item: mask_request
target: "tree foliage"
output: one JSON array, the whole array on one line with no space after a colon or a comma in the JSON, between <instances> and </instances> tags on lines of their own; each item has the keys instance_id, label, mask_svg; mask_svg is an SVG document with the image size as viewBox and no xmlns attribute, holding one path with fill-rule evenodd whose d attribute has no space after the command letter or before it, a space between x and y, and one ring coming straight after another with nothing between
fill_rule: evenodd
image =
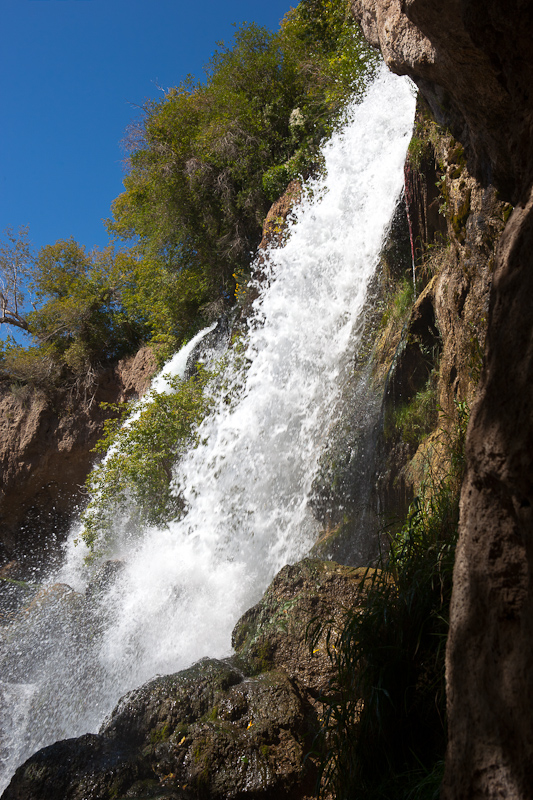
<instances>
[{"instance_id":1,"label":"tree foliage","mask_svg":"<svg viewBox=\"0 0 533 800\"><path fill-rule=\"evenodd\" d=\"M235 275L245 269L260 240L263 221L270 205L294 177L307 176L319 167L319 143L331 132L348 97L361 92L376 66L376 55L367 48L351 17L348 0L304 0L284 18L277 33L252 23L236 27L232 44L221 43L206 67L204 82L189 78L167 91L163 99L147 101L127 137L129 155L123 193L115 200L108 226L110 234L124 244L90 252L71 238L44 247L36 258L31 256L25 228L18 237L10 230L0 250L0 320L27 330L33 337L32 347L25 348L10 339L0 352L0 372L21 381L70 381L135 349L141 341L163 342L174 350L209 320L209 307L234 303ZM25 286L34 294L34 311L21 311Z\"/></svg>"},{"instance_id":2,"label":"tree foliage","mask_svg":"<svg viewBox=\"0 0 533 800\"><path fill-rule=\"evenodd\" d=\"M232 300L235 288L233 273L244 267L260 240L262 223L269 207L294 177L308 175L319 165L318 144L331 132L347 99L363 89L376 65L376 58L358 32L345 0L305 0L288 13L276 34L254 24L237 27L231 47L221 43L207 66L205 83L188 80L169 90L162 100L148 102L130 138L129 172L124 182L125 192L115 201L108 229L119 238L137 238L138 277L153 332L160 332L162 318L180 341L204 304L222 295ZM163 300L158 290L159 284L169 288ZM149 311L159 303L161 307L157 318Z\"/></svg>"},{"instance_id":3,"label":"tree foliage","mask_svg":"<svg viewBox=\"0 0 533 800\"><path fill-rule=\"evenodd\" d=\"M128 299L133 292L131 255L118 252L111 246L87 253L84 247L71 238L43 247L38 255L25 259L24 278L33 298L33 310L23 314L20 308L23 299L22 292L18 289L18 315L24 322L20 326L32 334L34 343L31 347L25 347L9 339L3 347L1 364L3 373L19 381L48 384L88 371L98 365L106 364L137 347L148 330L141 317L136 317L128 306ZM20 252L27 253L25 237L17 240Z\"/></svg>"}]
</instances>

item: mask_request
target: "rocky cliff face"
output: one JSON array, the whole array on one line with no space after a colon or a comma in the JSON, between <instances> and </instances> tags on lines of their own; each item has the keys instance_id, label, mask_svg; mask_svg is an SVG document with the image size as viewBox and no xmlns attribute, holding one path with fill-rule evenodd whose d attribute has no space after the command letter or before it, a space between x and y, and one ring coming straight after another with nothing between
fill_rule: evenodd
<instances>
[{"instance_id":1,"label":"rocky cliff face","mask_svg":"<svg viewBox=\"0 0 533 800\"><path fill-rule=\"evenodd\" d=\"M386 439L387 414L415 399L432 380L432 369L439 363L434 387L438 404L452 415L455 399L464 399L474 406L468 436L468 471L463 491L461 524L448 652L449 745L444 797L530 797L533 757L531 706L533 647L531 588L532 440L533 307L530 289L533 236L531 56L532 11L527 3L466 0L354 0L353 9L371 42L380 47L390 68L414 78L436 120L447 129L431 135L432 151L408 162L407 185L413 239L432 245L431 257L402 336L403 318L381 326L376 381L382 385L392 358L395 363L386 383L382 438ZM317 726L317 692L328 676L323 664L315 676L302 636L294 632L293 607L315 607L330 580L346 581L343 591L331 584L343 604L355 601L350 576L323 575L309 596L297 593L315 581L306 564L276 580L261 605L246 614L235 630L235 647L245 662L199 666L189 696L199 707L174 713L190 675L171 676L128 696L98 737L52 746L20 768L9 797L44 797L62 774L64 796L79 796L107 769L114 797L188 797L192 784L207 796L307 796L309 775L302 768L303 749ZM378 490L390 507L398 504L398 485L416 486L416 460L426 457L427 444L385 440ZM75 453L78 440L92 437L90 421L77 435L72 422L55 422L55 430L64 430L65 452ZM20 442L40 440L23 432L46 428L47 410L23 417L17 427ZM417 121L421 138L428 139L426 124L431 115L421 105ZM232 771L218 779L217 767L226 758L233 759ZM272 216L272 236L286 212L281 206ZM72 759L74 773L66 776L61 766L65 758ZM290 634L279 620L287 609ZM265 727L254 728L254 714L263 718ZM433 188L437 180L441 189L439 198ZM101 786L93 796L107 796ZM130 728L139 738L130 743Z\"/></svg>"},{"instance_id":2,"label":"rocky cliff face","mask_svg":"<svg viewBox=\"0 0 533 800\"><path fill-rule=\"evenodd\" d=\"M12 566L9 571L10 577L22 576L29 567L41 566L55 557L63 536L83 496L83 485L95 456L91 451L101 434L105 414L100 407L101 402L118 403L140 395L147 387L155 368L155 360L150 350L144 348L134 357L122 361L98 375L85 391L73 389L58 391L54 395L26 386L12 386L6 382L0 386L0 564L16 560L20 562L15 575Z\"/></svg>"},{"instance_id":3,"label":"rocky cliff face","mask_svg":"<svg viewBox=\"0 0 533 800\"><path fill-rule=\"evenodd\" d=\"M494 253L490 255L494 266L483 367L467 439L468 470L464 486L447 662L449 735L444 797L531 797L533 754L532 680L533 668L532 591L533 417L532 413L533 359L533 306L531 302L533 225L532 175L533 113L531 40L533 32L533 10L530 3L471 0L355 0L353 9L371 43L379 47L392 70L413 77L438 121L448 126L464 148L470 172L480 187L494 190L516 206Z\"/></svg>"}]
</instances>

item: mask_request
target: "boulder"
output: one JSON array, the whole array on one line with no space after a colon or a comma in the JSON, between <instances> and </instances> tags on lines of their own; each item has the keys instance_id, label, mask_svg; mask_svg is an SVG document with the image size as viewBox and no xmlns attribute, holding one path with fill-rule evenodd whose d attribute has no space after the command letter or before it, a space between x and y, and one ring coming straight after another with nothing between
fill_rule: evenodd
<instances>
[{"instance_id":1,"label":"boulder","mask_svg":"<svg viewBox=\"0 0 533 800\"><path fill-rule=\"evenodd\" d=\"M320 725L320 697L332 675L326 644L328 626L341 625L344 614L360 600L365 572L312 558L282 569L260 603L241 617L232 635L236 653L228 659L205 659L179 673L158 677L124 696L96 735L91 734L57 743L38 752L17 770L2 800L37 800L59 796L71 800L124 800L132 798L239 800L310 800L314 797L318 770L312 753ZM311 633L316 634L311 647Z\"/></svg>"}]
</instances>

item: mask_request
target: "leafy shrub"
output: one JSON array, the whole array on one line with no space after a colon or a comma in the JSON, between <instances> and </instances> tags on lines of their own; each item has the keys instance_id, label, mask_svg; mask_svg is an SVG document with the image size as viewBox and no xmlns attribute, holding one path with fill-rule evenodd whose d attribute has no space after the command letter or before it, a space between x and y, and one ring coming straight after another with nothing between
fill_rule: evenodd
<instances>
[{"instance_id":1,"label":"leafy shrub","mask_svg":"<svg viewBox=\"0 0 533 800\"><path fill-rule=\"evenodd\" d=\"M95 556L112 545L111 538L118 521L133 536L142 525L165 525L179 517L183 509L183 501L172 490L172 470L179 457L196 443L196 428L207 412L211 402L204 389L211 375L199 365L197 374L187 381L174 378L167 378L171 391L160 393L153 389L149 391L137 410L137 415L123 422L134 410L130 404L111 407L116 416L105 423L105 432L94 451L108 455L90 473L85 484L91 499L82 519L83 529L81 536Z\"/></svg>"},{"instance_id":2,"label":"leafy shrub","mask_svg":"<svg viewBox=\"0 0 533 800\"><path fill-rule=\"evenodd\" d=\"M24 347L8 337L7 341L0 344L0 377L25 385L28 384L45 388L53 387L61 380L61 365L58 361L53 350L50 346L36 346Z\"/></svg>"}]
</instances>

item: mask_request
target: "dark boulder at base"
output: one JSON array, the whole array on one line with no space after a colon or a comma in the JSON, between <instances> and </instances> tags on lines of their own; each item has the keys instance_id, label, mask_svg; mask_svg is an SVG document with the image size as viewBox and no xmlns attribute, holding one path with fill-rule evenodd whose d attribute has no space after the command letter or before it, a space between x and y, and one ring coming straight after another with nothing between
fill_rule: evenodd
<instances>
[{"instance_id":1,"label":"dark boulder at base","mask_svg":"<svg viewBox=\"0 0 533 800\"><path fill-rule=\"evenodd\" d=\"M18 769L1 800L125 800L131 798L190 800L310 800L315 797L317 769L311 754L320 725L320 696L332 674L322 632L312 650L306 636L316 619L339 622L346 611L360 601L365 572L318 559L309 559L281 569L261 601L241 618L232 634L236 655L223 660L205 659L179 673L158 677L124 696L96 735L90 734L43 748Z\"/></svg>"}]
</instances>

